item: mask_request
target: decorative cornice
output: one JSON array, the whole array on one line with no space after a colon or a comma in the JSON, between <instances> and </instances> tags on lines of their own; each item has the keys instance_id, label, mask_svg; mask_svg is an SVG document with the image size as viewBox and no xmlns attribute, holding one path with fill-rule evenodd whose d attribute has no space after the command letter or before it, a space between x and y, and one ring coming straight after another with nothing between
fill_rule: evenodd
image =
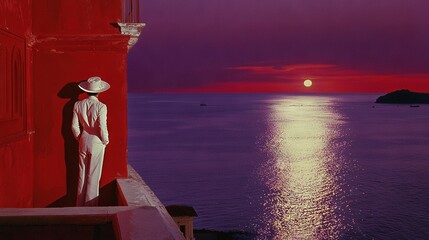
<instances>
[{"instance_id":1,"label":"decorative cornice","mask_svg":"<svg viewBox=\"0 0 429 240\"><path fill-rule=\"evenodd\" d=\"M67 51L86 51L90 50L105 51L122 51L126 50L128 45L129 37L127 36L116 34L102 35L98 34L96 35L39 35L35 36L33 35L28 44L32 47L37 51L49 51L57 53L61 53Z\"/></svg>"},{"instance_id":2,"label":"decorative cornice","mask_svg":"<svg viewBox=\"0 0 429 240\"><path fill-rule=\"evenodd\" d=\"M122 35L130 36L128 43L128 51L136 44L143 28L146 24L144 23L116 23L119 25L121 32Z\"/></svg>"}]
</instances>

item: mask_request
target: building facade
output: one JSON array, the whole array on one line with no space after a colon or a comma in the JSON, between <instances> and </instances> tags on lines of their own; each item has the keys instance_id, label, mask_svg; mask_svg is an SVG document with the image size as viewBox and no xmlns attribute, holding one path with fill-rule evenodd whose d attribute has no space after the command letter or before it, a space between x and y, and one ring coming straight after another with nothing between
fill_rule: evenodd
<instances>
[{"instance_id":1,"label":"building facade","mask_svg":"<svg viewBox=\"0 0 429 240\"><path fill-rule=\"evenodd\" d=\"M99 76L111 84L111 90L101 95L100 99L108 106L108 127L111 140L106 150L101 185L107 192L115 178L127 177L127 81L126 72L128 47L130 36L122 33L120 25L128 17L128 21L136 21L130 18L139 6L124 7L123 0L5 0L0 2L0 207L25 207L73 206L77 181L77 151L78 143L73 138L70 127L74 102L86 96L77 87L77 83L93 76ZM108 196L104 198L104 204L109 205L111 201Z\"/></svg>"}]
</instances>

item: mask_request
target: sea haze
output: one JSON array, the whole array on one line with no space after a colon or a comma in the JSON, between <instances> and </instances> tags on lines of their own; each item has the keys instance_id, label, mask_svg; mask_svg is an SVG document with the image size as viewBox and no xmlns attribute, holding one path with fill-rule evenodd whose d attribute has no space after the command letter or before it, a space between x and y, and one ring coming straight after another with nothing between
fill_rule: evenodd
<instances>
[{"instance_id":1,"label":"sea haze","mask_svg":"<svg viewBox=\"0 0 429 240\"><path fill-rule=\"evenodd\" d=\"M165 205L179 204L193 206L199 215L195 220L195 229L240 230L255 233L255 239L422 239L429 237L429 106L390 105L374 104L377 95L360 94L340 95L225 94L129 94L129 133L128 152L129 162L140 174Z\"/></svg>"}]
</instances>

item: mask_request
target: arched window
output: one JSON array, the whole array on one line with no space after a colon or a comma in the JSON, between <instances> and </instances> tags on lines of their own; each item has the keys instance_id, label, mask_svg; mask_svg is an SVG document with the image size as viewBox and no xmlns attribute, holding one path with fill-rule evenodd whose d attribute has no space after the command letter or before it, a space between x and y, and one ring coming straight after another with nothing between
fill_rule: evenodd
<instances>
[{"instance_id":1,"label":"arched window","mask_svg":"<svg viewBox=\"0 0 429 240\"><path fill-rule=\"evenodd\" d=\"M7 58L7 49L5 45L1 42L0 43L0 121L5 120L9 118L9 104L8 102L10 93L8 84L7 75L7 67L8 63Z\"/></svg>"},{"instance_id":2,"label":"arched window","mask_svg":"<svg viewBox=\"0 0 429 240\"><path fill-rule=\"evenodd\" d=\"M26 132L26 92L25 69L25 40L5 31L0 30L0 144L8 143L15 138L25 136Z\"/></svg>"},{"instance_id":3,"label":"arched window","mask_svg":"<svg viewBox=\"0 0 429 240\"><path fill-rule=\"evenodd\" d=\"M22 66L21 52L16 47L13 49L12 58L12 76L11 74L12 82L12 89L13 97L12 101L13 103L13 118L18 118L22 116L23 111L23 100L24 98L23 93L25 89L24 90L23 78L24 72Z\"/></svg>"}]
</instances>

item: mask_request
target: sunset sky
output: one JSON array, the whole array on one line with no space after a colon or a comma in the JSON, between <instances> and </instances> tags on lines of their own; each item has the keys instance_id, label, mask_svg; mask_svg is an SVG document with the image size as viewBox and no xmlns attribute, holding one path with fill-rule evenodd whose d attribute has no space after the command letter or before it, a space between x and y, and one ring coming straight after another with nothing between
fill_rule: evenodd
<instances>
[{"instance_id":1,"label":"sunset sky","mask_svg":"<svg viewBox=\"0 0 429 240\"><path fill-rule=\"evenodd\" d=\"M129 92L318 92L387 92L399 89L409 89L413 91L429 91L429 0L182 0L178 1L164 0L141 0L141 20L146 23L139 41L129 53L128 66ZM309 89L303 86L304 79L311 79L314 83Z\"/></svg>"}]
</instances>

